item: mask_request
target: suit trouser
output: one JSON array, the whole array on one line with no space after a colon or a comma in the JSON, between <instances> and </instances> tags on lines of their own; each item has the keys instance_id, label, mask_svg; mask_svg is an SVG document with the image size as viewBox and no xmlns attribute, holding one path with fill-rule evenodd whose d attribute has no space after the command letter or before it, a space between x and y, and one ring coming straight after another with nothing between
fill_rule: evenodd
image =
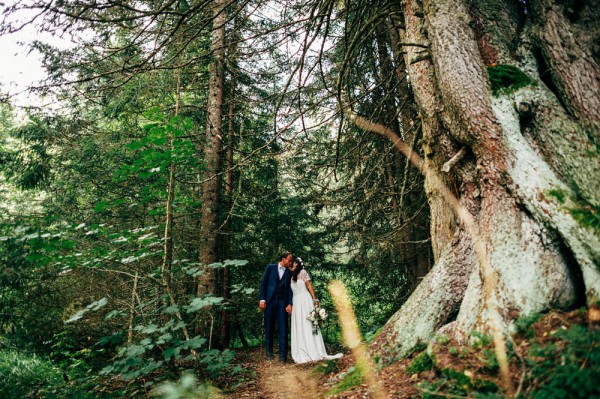
<instances>
[{"instance_id":1,"label":"suit trouser","mask_svg":"<svg viewBox=\"0 0 600 399\"><path fill-rule=\"evenodd\" d=\"M287 360L287 312L285 311L286 303L285 299L277 299L273 298L267 305L265 312L265 336L267 356L272 357L273 355L273 339L275 324L277 323L278 330L279 352L279 358L283 360Z\"/></svg>"}]
</instances>

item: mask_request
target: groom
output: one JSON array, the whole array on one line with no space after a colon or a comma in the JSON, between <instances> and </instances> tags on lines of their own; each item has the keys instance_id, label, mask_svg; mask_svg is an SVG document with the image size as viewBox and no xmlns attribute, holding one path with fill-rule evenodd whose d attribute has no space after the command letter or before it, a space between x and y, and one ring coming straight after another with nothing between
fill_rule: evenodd
<instances>
[{"instance_id":1,"label":"groom","mask_svg":"<svg viewBox=\"0 0 600 399\"><path fill-rule=\"evenodd\" d=\"M260 308L264 311L265 335L267 356L268 360L273 358L273 335L276 321L278 326L279 356L280 361L287 362L287 344L288 340L287 335L287 317L292 311L292 300L291 281L292 273L288 269L292 261L292 254L289 252L285 252L280 257L279 264L270 264L266 266L260 285Z\"/></svg>"}]
</instances>

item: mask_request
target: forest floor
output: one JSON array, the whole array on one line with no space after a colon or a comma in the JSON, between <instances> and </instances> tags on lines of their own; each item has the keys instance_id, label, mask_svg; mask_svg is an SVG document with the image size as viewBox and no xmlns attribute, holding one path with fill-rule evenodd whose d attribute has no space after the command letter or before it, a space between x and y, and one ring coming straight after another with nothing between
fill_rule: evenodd
<instances>
[{"instance_id":1,"label":"forest floor","mask_svg":"<svg viewBox=\"0 0 600 399\"><path fill-rule=\"evenodd\" d=\"M587 310L576 310L569 312L559 312L555 311L526 320L518 326L519 332L512 337L509 344L510 370L515 389L522 397L594 397L600 390L593 381L600 375L600 346L598 340L600 333L598 325L591 326ZM503 398L499 391L500 379L492 344L488 337L481 336L477 343L466 346L458 346L441 336L431 348L432 357L425 351L415 353L407 358L378 369L377 378L384 391L384 397L404 399L413 398ZM244 368L243 378L222 392L230 399L252 399L256 398L273 399L312 399L321 398L344 399L375 398L368 386L356 371L354 357L348 353L340 360L317 362L300 365L266 360L261 349L239 350L236 357L238 364ZM577 395L569 386L569 380L577 381ZM553 390L564 391L562 396L552 396Z\"/></svg>"},{"instance_id":2,"label":"forest floor","mask_svg":"<svg viewBox=\"0 0 600 399\"><path fill-rule=\"evenodd\" d=\"M320 398L345 399L370 398L367 384L357 381L344 384L349 390L336 393L346 376L350 375L355 365L353 356L346 354L341 360L317 362L299 365L292 363L282 363L278 361L267 361L260 350L238 351L238 359L243 366L246 374L256 378L248 378L232 392L227 397L231 399L256 399L260 398L269 399L313 399ZM418 393L414 385L416 376L410 376L404 371L410 360L406 359L379 370L378 376L380 381L389 395L394 398L412 398Z\"/></svg>"}]
</instances>

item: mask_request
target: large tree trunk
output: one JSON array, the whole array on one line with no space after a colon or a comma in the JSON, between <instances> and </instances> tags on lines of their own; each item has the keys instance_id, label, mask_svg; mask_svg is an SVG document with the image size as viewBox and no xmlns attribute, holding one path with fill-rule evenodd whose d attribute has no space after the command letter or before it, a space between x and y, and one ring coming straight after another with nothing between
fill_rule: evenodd
<instances>
[{"instance_id":1,"label":"large tree trunk","mask_svg":"<svg viewBox=\"0 0 600 399\"><path fill-rule=\"evenodd\" d=\"M514 318L556 307L568 307L580 299L584 287L588 301L599 297L600 289L600 242L596 231L580 223L574 218L572 210L589 202L595 204L599 194L597 179L600 165L588 132L596 128L586 102L577 106L578 93L565 93L564 99L557 99L541 78L528 40L522 40L517 53L520 66L500 38L482 40L482 35L490 35L494 24L514 20L501 14L477 14L482 30L474 33L471 15L462 1L424 1L422 11L417 1L404 2L406 30L404 42L430 45L430 60L415 53L415 47L406 47L408 69L423 123L425 142L426 167L437 169L450 155L448 148L465 147L467 155L456 163L451 171L460 201L475 216L477 236L468 236L462 224L454 237L455 245L447 249L422 284L387 325L375 341L379 352L387 356L407 354L421 340L427 340L445 323L453 319L452 311L461 303L456 321L443 329L458 339L465 339L472 330L487 330L492 308L499 309L502 328L508 331ZM484 58L498 60L522 67L538 84L492 98ZM460 247L473 253L471 246L466 240L480 243L484 258L476 262L474 256L460 257L453 255L452 248ZM428 192L432 206L432 234L435 238L444 222L435 222L435 184ZM574 117L562 110L560 101L572 99ZM451 295L444 291L449 288L439 283L440 276L453 282ZM552 196L553 191L563 193L565 198L562 204ZM465 265L475 262L466 284ZM514 7L499 7L506 12L514 12ZM442 220L453 221L453 217L442 214ZM561 73L575 70L564 67Z\"/></svg>"}]
</instances>

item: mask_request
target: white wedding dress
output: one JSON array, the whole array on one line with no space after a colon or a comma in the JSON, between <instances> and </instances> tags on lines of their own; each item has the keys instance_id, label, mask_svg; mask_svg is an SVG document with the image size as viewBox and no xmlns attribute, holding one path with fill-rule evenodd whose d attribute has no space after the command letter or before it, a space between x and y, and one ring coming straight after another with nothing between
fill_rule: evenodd
<instances>
[{"instance_id":1,"label":"white wedding dress","mask_svg":"<svg viewBox=\"0 0 600 399\"><path fill-rule=\"evenodd\" d=\"M291 286L293 293L293 307L291 317L291 355L295 363L304 363L314 361L334 359L342 357L341 353L331 356L327 354L320 329L317 334L313 334L311 322L307 319L309 314L314 308L312 297L306 286L305 281L311 280L306 270L301 270L297 278L297 282L291 281Z\"/></svg>"}]
</instances>

